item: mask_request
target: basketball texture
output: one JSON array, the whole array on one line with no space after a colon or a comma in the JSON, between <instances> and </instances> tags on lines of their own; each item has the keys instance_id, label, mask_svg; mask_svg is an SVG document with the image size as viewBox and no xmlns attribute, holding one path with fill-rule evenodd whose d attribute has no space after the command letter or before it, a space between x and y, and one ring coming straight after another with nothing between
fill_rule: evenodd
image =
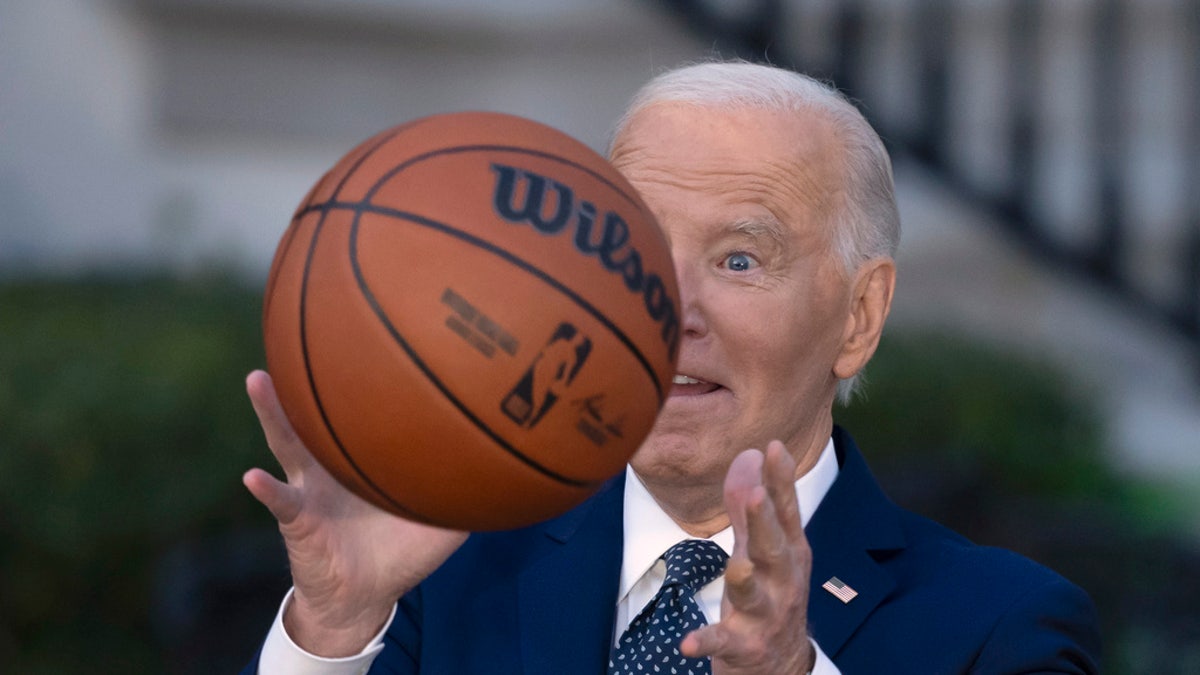
<instances>
[{"instance_id":1,"label":"basketball texture","mask_svg":"<svg viewBox=\"0 0 1200 675\"><path fill-rule=\"evenodd\" d=\"M309 191L282 238L271 267L264 298L264 331L267 365L288 418L313 455L345 486L374 504L402 516L435 525L471 530L509 529L549 518L577 505L622 468L649 431L670 386L680 331L679 296L668 246L653 217L629 184L599 155L569 136L531 120L497 113L465 112L426 117L382 132L348 153Z\"/></svg>"}]
</instances>

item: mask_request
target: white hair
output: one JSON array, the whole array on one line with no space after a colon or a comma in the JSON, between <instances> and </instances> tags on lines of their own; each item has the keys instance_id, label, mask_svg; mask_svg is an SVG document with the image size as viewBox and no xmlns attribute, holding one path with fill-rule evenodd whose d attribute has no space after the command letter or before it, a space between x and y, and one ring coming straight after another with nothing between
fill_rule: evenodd
<instances>
[{"instance_id":1,"label":"white hair","mask_svg":"<svg viewBox=\"0 0 1200 675\"><path fill-rule=\"evenodd\" d=\"M846 159L844 180L845 198L833 214L833 251L840 258L847 276L851 275L866 261L881 257L894 258L899 244L900 221L895 198L891 162L883 142L858 109L837 89L811 77L787 69L741 61L696 63L663 73L651 80L637 92L615 127L610 146L610 154L636 113L655 103L679 102L711 107L756 108L785 112L818 112L831 122ZM838 400L847 403L857 390L860 377L856 375L838 382Z\"/></svg>"}]
</instances>

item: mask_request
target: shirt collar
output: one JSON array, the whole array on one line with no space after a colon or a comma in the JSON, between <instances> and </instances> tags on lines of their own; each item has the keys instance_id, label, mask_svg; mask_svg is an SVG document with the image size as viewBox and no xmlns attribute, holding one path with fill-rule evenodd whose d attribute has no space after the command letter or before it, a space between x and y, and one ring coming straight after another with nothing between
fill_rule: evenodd
<instances>
[{"instance_id":1,"label":"shirt collar","mask_svg":"<svg viewBox=\"0 0 1200 675\"><path fill-rule=\"evenodd\" d=\"M631 467L627 467L624 497L624 545L618 601L623 601L633 586L654 564L666 549L690 536L666 514L650 494ZM829 439L815 466L795 482L795 486L802 524L806 525L837 477L838 465L833 440ZM730 526L710 538L730 555L733 549L733 532Z\"/></svg>"}]
</instances>

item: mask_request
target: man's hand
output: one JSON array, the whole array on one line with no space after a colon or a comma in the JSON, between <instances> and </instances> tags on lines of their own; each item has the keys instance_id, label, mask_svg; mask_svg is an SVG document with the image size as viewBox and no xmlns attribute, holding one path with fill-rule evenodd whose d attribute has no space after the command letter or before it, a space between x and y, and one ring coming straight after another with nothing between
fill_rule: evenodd
<instances>
[{"instance_id":1,"label":"man's hand","mask_svg":"<svg viewBox=\"0 0 1200 675\"><path fill-rule=\"evenodd\" d=\"M349 492L315 460L296 435L278 401L271 379L265 372L255 371L246 378L247 390L271 450L287 477L283 483L262 469L250 469L242 479L247 488L277 519L288 553L295 589L293 599L284 616L285 629L296 644L314 655L330 657L358 654L385 623L396 601L441 565L466 540L466 534L410 522L381 510Z\"/></svg>"},{"instance_id":2,"label":"man's hand","mask_svg":"<svg viewBox=\"0 0 1200 675\"><path fill-rule=\"evenodd\" d=\"M812 556L802 526L794 488L796 464L780 441L771 441L765 455L756 450L743 451L733 462L726 476L723 499L735 533L734 551L726 567L721 621L689 633L679 647L685 656L712 656L713 674L805 674L813 667L815 655L807 634L807 608Z\"/></svg>"}]
</instances>

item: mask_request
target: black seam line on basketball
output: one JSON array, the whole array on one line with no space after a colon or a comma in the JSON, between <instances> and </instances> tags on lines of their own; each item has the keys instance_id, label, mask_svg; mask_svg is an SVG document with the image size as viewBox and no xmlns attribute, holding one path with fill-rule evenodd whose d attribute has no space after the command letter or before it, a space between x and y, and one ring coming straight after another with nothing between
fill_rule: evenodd
<instances>
[{"instance_id":1,"label":"black seam line on basketball","mask_svg":"<svg viewBox=\"0 0 1200 675\"><path fill-rule=\"evenodd\" d=\"M309 201L298 208L291 220L282 240L278 246L277 259L283 261L287 256L292 244L301 228L300 223L305 216L314 211L312 199L317 193L320 187L328 177L327 173L320 177L308 195ZM366 150L350 170L338 183L333 192L335 197L345 184L350 174L361 165L362 161L381 145L396 134L391 133L379 143ZM272 299L276 280L274 275L268 279L268 283L265 293L265 298ZM301 301L301 310L304 306L304 287L302 284ZM314 232L314 239L321 228L319 224ZM305 285L307 281L307 274L301 279ZM306 254L306 272L308 264L308 258ZM301 315L301 323L303 326L303 315ZM323 214L319 223L325 218Z\"/></svg>"},{"instance_id":2,"label":"black seam line on basketball","mask_svg":"<svg viewBox=\"0 0 1200 675\"><path fill-rule=\"evenodd\" d=\"M320 216L314 230L306 257L301 286L300 307L300 327L301 347L310 393L317 408L323 424L339 451L347 462L365 483L369 486L385 501L393 506L403 514L422 520L430 519L398 502L378 486L357 463L346 449L329 418L317 388L308 350L306 326L306 306L309 274L320 234L328 214L327 208ZM370 155L395 134L390 134L366 152L343 177L332 194L337 194L354 171Z\"/></svg>"},{"instance_id":3,"label":"black seam line on basketball","mask_svg":"<svg viewBox=\"0 0 1200 675\"><path fill-rule=\"evenodd\" d=\"M303 215L299 213L290 220L289 226L279 247L279 252L277 256L282 266L282 261L286 259L287 253L290 249L300 229L300 225ZM269 302L273 302L274 291L277 281L278 274L269 276L267 287L264 293L264 303ZM264 304L264 313L268 307Z\"/></svg>"},{"instance_id":4,"label":"black seam line on basketball","mask_svg":"<svg viewBox=\"0 0 1200 675\"><path fill-rule=\"evenodd\" d=\"M332 192L334 200L339 195L351 176L360 168L362 164L382 146L413 124L411 121L410 123L393 128L390 132L380 137L374 145L366 149L362 154L345 172ZM301 214L306 213L313 209L306 207Z\"/></svg>"},{"instance_id":5,"label":"black seam line on basketball","mask_svg":"<svg viewBox=\"0 0 1200 675\"><path fill-rule=\"evenodd\" d=\"M412 164L440 155L488 151L509 152L533 156L558 162L584 172L607 186L619 195L631 205L641 210L637 201L616 184L597 172L583 165L555 154L515 146L499 145L467 145L449 147L417 155L392 168L380 178L376 185L369 190L364 202L369 201L379 187L397 173L403 170ZM320 204L310 204L301 211L301 215L310 211L325 208L327 204L336 202L336 198Z\"/></svg>"},{"instance_id":6,"label":"black seam line on basketball","mask_svg":"<svg viewBox=\"0 0 1200 675\"><path fill-rule=\"evenodd\" d=\"M380 497L406 515L420 519L426 519L418 513L398 502L384 491L362 469L347 450L337 433L328 415L318 392L308 350L306 327L306 314L305 310L309 271L315 252L319 235L323 227L326 214L322 214L315 228L306 259L301 292L301 310L300 314L301 328L301 346L310 393L321 417L322 422L337 448L347 462L366 484L370 486Z\"/></svg>"},{"instance_id":7,"label":"black seam line on basketball","mask_svg":"<svg viewBox=\"0 0 1200 675\"><path fill-rule=\"evenodd\" d=\"M565 485L579 487L593 487L604 482L582 480L564 475L547 467L536 461L512 445L472 412L465 404L456 397L416 352L395 327L389 319L365 280L356 254L357 248L353 243L356 239L359 223L363 210L356 210L350 233L351 244L350 249L351 265L362 294L389 333L426 377L459 411L481 431L512 456L538 472Z\"/></svg>"},{"instance_id":8,"label":"black seam line on basketball","mask_svg":"<svg viewBox=\"0 0 1200 675\"><path fill-rule=\"evenodd\" d=\"M664 392L648 359L626 334L595 307L573 290L542 269L508 251L480 238L441 222L403 211L364 203L327 203L329 210L345 209L355 211L355 225L361 213L366 212L410 221L450 235L500 257L517 267L529 273L566 296L605 327L633 354L652 383L659 405L663 404Z\"/></svg>"},{"instance_id":9,"label":"black seam line on basketball","mask_svg":"<svg viewBox=\"0 0 1200 675\"><path fill-rule=\"evenodd\" d=\"M632 341L603 315L581 297L542 270L508 252L480 239L442 223L404 212L374 205L371 201L377 191L393 177L411 165L439 155L460 154L479 152L508 152L533 156L557 162L580 170L605 184L636 208L639 204L618 186L600 174L574 161L555 154L516 146L495 144L473 144L439 149L411 157L384 173L366 193L361 202L337 202L334 198L319 207L329 209L341 206L355 210L355 227L363 209L386 215L392 215L408 219L443 231L491 252L505 259L539 278L566 295L610 330L635 356L648 376L656 392L657 404L660 409L664 402L664 393L653 368L645 356ZM355 250L352 240L352 257Z\"/></svg>"}]
</instances>

